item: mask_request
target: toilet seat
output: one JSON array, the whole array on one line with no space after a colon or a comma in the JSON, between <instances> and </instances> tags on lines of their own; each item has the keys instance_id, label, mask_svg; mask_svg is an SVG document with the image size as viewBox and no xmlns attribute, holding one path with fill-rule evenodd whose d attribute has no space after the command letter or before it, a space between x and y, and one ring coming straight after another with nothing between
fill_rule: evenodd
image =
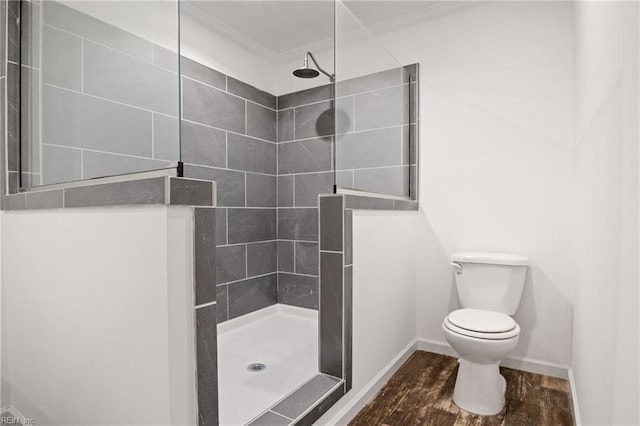
<instances>
[{"instance_id":1,"label":"toilet seat","mask_svg":"<svg viewBox=\"0 0 640 426\"><path fill-rule=\"evenodd\" d=\"M444 324L446 328L455 333L474 338L490 340L497 340L508 339L519 335L521 329L516 322L508 315L498 312L474 309L461 309L451 312L445 319Z\"/></svg>"}]
</instances>

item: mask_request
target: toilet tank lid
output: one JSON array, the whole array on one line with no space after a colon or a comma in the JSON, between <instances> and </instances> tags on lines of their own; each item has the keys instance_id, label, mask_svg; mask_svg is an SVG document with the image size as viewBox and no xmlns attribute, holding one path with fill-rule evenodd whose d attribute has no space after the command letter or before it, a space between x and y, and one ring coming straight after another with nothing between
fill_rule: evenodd
<instances>
[{"instance_id":1,"label":"toilet tank lid","mask_svg":"<svg viewBox=\"0 0 640 426\"><path fill-rule=\"evenodd\" d=\"M455 262L468 263L479 263L492 264L516 266L525 266L529 264L529 258L526 256L506 253L484 252L460 252L451 254L451 260Z\"/></svg>"}]
</instances>

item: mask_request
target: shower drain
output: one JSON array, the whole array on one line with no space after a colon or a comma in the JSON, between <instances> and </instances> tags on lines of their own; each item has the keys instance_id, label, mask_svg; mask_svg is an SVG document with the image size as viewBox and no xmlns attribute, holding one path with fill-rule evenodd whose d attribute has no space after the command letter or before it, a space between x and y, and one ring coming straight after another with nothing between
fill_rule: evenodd
<instances>
[{"instance_id":1,"label":"shower drain","mask_svg":"<svg viewBox=\"0 0 640 426\"><path fill-rule=\"evenodd\" d=\"M266 367L266 365L261 363L251 363L247 368L248 371L254 372L258 372L264 370Z\"/></svg>"}]
</instances>

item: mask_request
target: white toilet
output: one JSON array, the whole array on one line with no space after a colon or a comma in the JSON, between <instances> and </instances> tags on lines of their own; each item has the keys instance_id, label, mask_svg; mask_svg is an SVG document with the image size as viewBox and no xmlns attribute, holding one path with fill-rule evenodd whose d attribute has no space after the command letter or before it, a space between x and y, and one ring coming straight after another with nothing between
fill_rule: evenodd
<instances>
[{"instance_id":1,"label":"white toilet","mask_svg":"<svg viewBox=\"0 0 640 426\"><path fill-rule=\"evenodd\" d=\"M467 411L482 415L491 415L499 413L503 409L506 384L505 379L499 374L499 363L515 349L519 338L520 328L511 316L515 314L519 305L524 285L528 264L528 257L510 254L477 252L452 253L451 259L455 272L456 285L462 309L451 312L445 319L442 325L446 339L460 357L453 399L456 405Z\"/></svg>"}]
</instances>

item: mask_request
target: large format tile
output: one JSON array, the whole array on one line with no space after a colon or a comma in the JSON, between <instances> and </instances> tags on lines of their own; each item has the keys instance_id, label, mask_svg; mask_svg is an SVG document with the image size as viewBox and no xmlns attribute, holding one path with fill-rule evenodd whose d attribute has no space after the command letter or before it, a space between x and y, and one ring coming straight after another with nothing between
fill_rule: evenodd
<instances>
[{"instance_id":1,"label":"large format tile","mask_svg":"<svg viewBox=\"0 0 640 426\"><path fill-rule=\"evenodd\" d=\"M176 205L200 206L209 207L215 205L214 190L214 182L184 178L169 177L169 204Z\"/></svg>"},{"instance_id":2,"label":"large format tile","mask_svg":"<svg viewBox=\"0 0 640 426\"><path fill-rule=\"evenodd\" d=\"M336 97L340 97L392 87L397 86L403 83L403 79L405 72L403 68L399 67L370 74L342 81L336 83Z\"/></svg>"},{"instance_id":3,"label":"large format tile","mask_svg":"<svg viewBox=\"0 0 640 426\"><path fill-rule=\"evenodd\" d=\"M287 418L273 412L268 411L258 417L250 422L248 426L287 426L291 424L291 420Z\"/></svg>"},{"instance_id":4,"label":"large format tile","mask_svg":"<svg viewBox=\"0 0 640 426\"><path fill-rule=\"evenodd\" d=\"M277 241L271 241L269 242L265 242L251 243L247 244L247 276L250 277L272 273L277 271Z\"/></svg>"},{"instance_id":5,"label":"large format tile","mask_svg":"<svg viewBox=\"0 0 640 426\"><path fill-rule=\"evenodd\" d=\"M343 378L345 381L345 391L348 392L352 386L353 364L353 279L353 266L344 267L344 316L343 320L344 324L344 368L345 374Z\"/></svg>"},{"instance_id":6,"label":"large format tile","mask_svg":"<svg viewBox=\"0 0 640 426\"><path fill-rule=\"evenodd\" d=\"M217 322L220 323L225 321L229 319L228 316L228 286L224 284L216 286L216 310Z\"/></svg>"},{"instance_id":7,"label":"large format tile","mask_svg":"<svg viewBox=\"0 0 640 426\"><path fill-rule=\"evenodd\" d=\"M402 127L393 127L384 129L351 133L336 136L336 166L338 170L365 168L402 165Z\"/></svg>"},{"instance_id":8,"label":"large format tile","mask_svg":"<svg viewBox=\"0 0 640 426\"><path fill-rule=\"evenodd\" d=\"M228 134L228 167L234 169L252 172L271 174L276 174L276 144L248 137L235 134Z\"/></svg>"},{"instance_id":9,"label":"large format tile","mask_svg":"<svg viewBox=\"0 0 640 426\"><path fill-rule=\"evenodd\" d=\"M216 182L217 200L217 205L223 207L234 207L245 206L245 173L220 169L206 167L202 167L185 164L184 169L184 177L199 179L210 180Z\"/></svg>"},{"instance_id":10,"label":"large format tile","mask_svg":"<svg viewBox=\"0 0 640 426\"><path fill-rule=\"evenodd\" d=\"M226 137L226 132L206 126L185 121L181 121L181 131L180 138L182 161L186 163L223 168L226 167L227 145Z\"/></svg>"},{"instance_id":11,"label":"large format tile","mask_svg":"<svg viewBox=\"0 0 640 426\"><path fill-rule=\"evenodd\" d=\"M227 91L241 97L252 101L274 110L276 109L276 97L265 91L256 88L248 84L228 76L228 84Z\"/></svg>"},{"instance_id":12,"label":"large format tile","mask_svg":"<svg viewBox=\"0 0 640 426\"><path fill-rule=\"evenodd\" d=\"M388 195L401 196L409 196L409 170L408 166L398 166L392 167L372 169L362 169L354 171L354 189L369 192Z\"/></svg>"},{"instance_id":13,"label":"large format tile","mask_svg":"<svg viewBox=\"0 0 640 426\"><path fill-rule=\"evenodd\" d=\"M181 160L181 152L180 127L178 119L155 113L153 115L153 158L177 162Z\"/></svg>"},{"instance_id":14,"label":"large format tile","mask_svg":"<svg viewBox=\"0 0 640 426\"><path fill-rule=\"evenodd\" d=\"M7 60L18 64L20 60L20 30L19 26L20 6L21 2L17 0L11 0L6 2L7 6Z\"/></svg>"},{"instance_id":15,"label":"large format tile","mask_svg":"<svg viewBox=\"0 0 640 426\"><path fill-rule=\"evenodd\" d=\"M345 265L351 265L353 262L353 210L349 209L344 209L344 236L343 249L345 258L344 259Z\"/></svg>"},{"instance_id":16,"label":"large format tile","mask_svg":"<svg viewBox=\"0 0 640 426\"><path fill-rule=\"evenodd\" d=\"M331 141L322 138L283 143L277 144L278 150L278 174L285 174L326 171L330 171L332 167L331 150Z\"/></svg>"},{"instance_id":17,"label":"large format tile","mask_svg":"<svg viewBox=\"0 0 640 426\"><path fill-rule=\"evenodd\" d=\"M286 208L282 209L278 209L278 238L294 240L317 241L318 237L318 209L314 208Z\"/></svg>"},{"instance_id":18,"label":"large format tile","mask_svg":"<svg viewBox=\"0 0 640 426\"><path fill-rule=\"evenodd\" d=\"M177 74L168 71L143 61L137 60L129 56L85 40L83 44L83 87L85 93L159 112L174 116L178 115L179 107L178 86L179 82Z\"/></svg>"},{"instance_id":19,"label":"large format tile","mask_svg":"<svg viewBox=\"0 0 640 426\"><path fill-rule=\"evenodd\" d=\"M21 172L25 172L33 174L40 174L40 168L41 141L40 132L40 124L37 118L40 114L39 77L40 71L38 70L22 66L20 79L21 89L20 107L22 117L28 116L35 119L22 119L20 122L20 158Z\"/></svg>"},{"instance_id":20,"label":"large format tile","mask_svg":"<svg viewBox=\"0 0 640 426\"><path fill-rule=\"evenodd\" d=\"M196 353L198 381L198 425L203 426L218 425L218 401L217 346L217 323L216 310L217 306L215 304L196 309Z\"/></svg>"},{"instance_id":21,"label":"large format tile","mask_svg":"<svg viewBox=\"0 0 640 426\"><path fill-rule=\"evenodd\" d=\"M343 250L342 240L343 238L343 195L320 197L320 250L341 251Z\"/></svg>"},{"instance_id":22,"label":"large format tile","mask_svg":"<svg viewBox=\"0 0 640 426\"><path fill-rule=\"evenodd\" d=\"M122 155L90 151L83 151L83 178L86 179L118 175L163 169L169 167L170 163L166 161L149 159Z\"/></svg>"},{"instance_id":23,"label":"large format tile","mask_svg":"<svg viewBox=\"0 0 640 426\"><path fill-rule=\"evenodd\" d=\"M294 139L294 112L293 108L288 110L278 111L277 119L278 129L277 133L279 142L286 141L290 141Z\"/></svg>"},{"instance_id":24,"label":"large format tile","mask_svg":"<svg viewBox=\"0 0 640 426\"><path fill-rule=\"evenodd\" d=\"M7 62L6 89L6 107L7 123L6 132L7 166L8 170L18 172L20 168L20 109L20 71L18 65Z\"/></svg>"},{"instance_id":25,"label":"large format tile","mask_svg":"<svg viewBox=\"0 0 640 426\"><path fill-rule=\"evenodd\" d=\"M340 382L334 378L319 374L303 385L274 407L273 406L272 411L293 419L297 418L338 384Z\"/></svg>"},{"instance_id":26,"label":"large format tile","mask_svg":"<svg viewBox=\"0 0 640 426\"><path fill-rule=\"evenodd\" d=\"M128 205L151 204L165 204L165 178L162 177L144 179L102 184L70 188L64 189L64 195L65 207L83 207L117 205L119 204Z\"/></svg>"},{"instance_id":27,"label":"large format tile","mask_svg":"<svg viewBox=\"0 0 640 426\"><path fill-rule=\"evenodd\" d=\"M260 174L248 173L246 175L246 186L247 196L246 194L247 207L276 207L277 201L276 203L277 178L274 176Z\"/></svg>"},{"instance_id":28,"label":"large format tile","mask_svg":"<svg viewBox=\"0 0 640 426\"><path fill-rule=\"evenodd\" d=\"M183 118L187 120L197 122L222 129L240 133L245 133L245 101L239 98L222 91L183 77Z\"/></svg>"},{"instance_id":29,"label":"large format tile","mask_svg":"<svg viewBox=\"0 0 640 426\"><path fill-rule=\"evenodd\" d=\"M109 152L151 157L151 112L146 111L116 103L83 95L65 90L43 85L42 90L42 106L43 110L42 125L43 143L66 146L99 150Z\"/></svg>"},{"instance_id":30,"label":"large format tile","mask_svg":"<svg viewBox=\"0 0 640 426\"><path fill-rule=\"evenodd\" d=\"M277 138L276 129L276 113L275 111L253 103L248 101L247 106L247 135L275 142Z\"/></svg>"},{"instance_id":31,"label":"large format tile","mask_svg":"<svg viewBox=\"0 0 640 426\"><path fill-rule=\"evenodd\" d=\"M356 113L355 130L361 130L403 125L409 123L409 89L408 85L395 87L361 94L355 96L355 107Z\"/></svg>"},{"instance_id":32,"label":"large format tile","mask_svg":"<svg viewBox=\"0 0 640 426\"><path fill-rule=\"evenodd\" d=\"M176 73L178 72L178 56L176 52L159 46L154 44L152 47L153 64L160 67ZM178 41L177 39L175 45L171 46L176 50L178 49Z\"/></svg>"},{"instance_id":33,"label":"large format tile","mask_svg":"<svg viewBox=\"0 0 640 426\"><path fill-rule=\"evenodd\" d=\"M333 193L334 177L334 172L329 172L325 173L319 173L301 174L295 176L295 207L313 207L318 206L318 194L324 194Z\"/></svg>"},{"instance_id":34,"label":"large format tile","mask_svg":"<svg viewBox=\"0 0 640 426\"><path fill-rule=\"evenodd\" d=\"M21 59L20 63L31 68L40 69L40 46L41 38L40 5L34 2L22 1L20 3L21 7L20 18L21 33L20 37L21 41Z\"/></svg>"},{"instance_id":35,"label":"large format tile","mask_svg":"<svg viewBox=\"0 0 640 426\"><path fill-rule=\"evenodd\" d=\"M216 300L216 279L215 275L216 267L216 208L194 208L194 261L195 293L196 305L208 303Z\"/></svg>"},{"instance_id":36,"label":"large format tile","mask_svg":"<svg viewBox=\"0 0 640 426\"><path fill-rule=\"evenodd\" d=\"M216 247L216 284L221 284L233 281L237 281L246 278L247 256L245 245L234 245L230 246Z\"/></svg>"},{"instance_id":37,"label":"large format tile","mask_svg":"<svg viewBox=\"0 0 640 426\"><path fill-rule=\"evenodd\" d=\"M331 99L332 93L331 85L327 84L327 85L320 86L288 94L282 95L278 97L278 109L281 110L303 105L327 100Z\"/></svg>"},{"instance_id":38,"label":"large format tile","mask_svg":"<svg viewBox=\"0 0 640 426\"><path fill-rule=\"evenodd\" d=\"M229 318L231 319L277 303L277 274L273 274L249 279L230 284L228 285L229 297Z\"/></svg>"},{"instance_id":39,"label":"large format tile","mask_svg":"<svg viewBox=\"0 0 640 426\"><path fill-rule=\"evenodd\" d=\"M320 295L320 331L319 335L320 351L320 371L342 379L343 373L343 259L342 253L331 253L320 251L320 280L322 288Z\"/></svg>"},{"instance_id":40,"label":"large format tile","mask_svg":"<svg viewBox=\"0 0 640 426\"><path fill-rule=\"evenodd\" d=\"M279 273L278 298L279 303L317 310L319 303L318 277L284 273Z\"/></svg>"},{"instance_id":41,"label":"large format tile","mask_svg":"<svg viewBox=\"0 0 640 426\"><path fill-rule=\"evenodd\" d=\"M277 240L277 270L283 272L294 272L294 241Z\"/></svg>"},{"instance_id":42,"label":"large format tile","mask_svg":"<svg viewBox=\"0 0 640 426\"><path fill-rule=\"evenodd\" d=\"M324 102L295 108L295 139L302 139L313 138L321 136L326 136L334 134L334 109L331 108L331 102Z\"/></svg>"},{"instance_id":43,"label":"large format tile","mask_svg":"<svg viewBox=\"0 0 640 426\"><path fill-rule=\"evenodd\" d=\"M215 218L216 222L216 245L227 245L227 208L216 208Z\"/></svg>"},{"instance_id":44,"label":"large format tile","mask_svg":"<svg viewBox=\"0 0 640 426\"><path fill-rule=\"evenodd\" d=\"M65 31L82 37L86 39L109 47L132 56L139 59L151 62L152 50L151 43L141 38L107 23L89 16L76 10L54 1L43 1L43 17L44 23L61 29Z\"/></svg>"},{"instance_id":45,"label":"large format tile","mask_svg":"<svg viewBox=\"0 0 640 426\"><path fill-rule=\"evenodd\" d=\"M42 82L78 91L82 91L82 42L80 38L49 26L43 26L42 72Z\"/></svg>"},{"instance_id":46,"label":"large format tile","mask_svg":"<svg viewBox=\"0 0 640 426\"><path fill-rule=\"evenodd\" d=\"M276 209L246 209L228 208L228 240L230 244L263 241L276 239Z\"/></svg>"},{"instance_id":47,"label":"large format tile","mask_svg":"<svg viewBox=\"0 0 640 426\"><path fill-rule=\"evenodd\" d=\"M26 193L26 200L25 209L44 209L63 208L63 190L51 190L49 191L43 191Z\"/></svg>"},{"instance_id":48,"label":"large format tile","mask_svg":"<svg viewBox=\"0 0 640 426\"><path fill-rule=\"evenodd\" d=\"M81 179L81 151L77 149L60 147L43 144L42 149L42 184L49 184L76 181Z\"/></svg>"},{"instance_id":49,"label":"large format tile","mask_svg":"<svg viewBox=\"0 0 640 426\"><path fill-rule=\"evenodd\" d=\"M278 176L277 181L277 203L278 207L293 207L294 180L294 176Z\"/></svg>"},{"instance_id":50,"label":"large format tile","mask_svg":"<svg viewBox=\"0 0 640 426\"><path fill-rule=\"evenodd\" d=\"M206 84L213 86L222 90L226 90L226 76L219 72L183 56L181 56L180 71L182 75Z\"/></svg>"},{"instance_id":51,"label":"large format tile","mask_svg":"<svg viewBox=\"0 0 640 426\"><path fill-rule=\"evenodd\" d=\"M299 274L316 275L318 274L319 253L318 243L297 241L295 244L295 272Z\"/></svg>"}]
</instances>

